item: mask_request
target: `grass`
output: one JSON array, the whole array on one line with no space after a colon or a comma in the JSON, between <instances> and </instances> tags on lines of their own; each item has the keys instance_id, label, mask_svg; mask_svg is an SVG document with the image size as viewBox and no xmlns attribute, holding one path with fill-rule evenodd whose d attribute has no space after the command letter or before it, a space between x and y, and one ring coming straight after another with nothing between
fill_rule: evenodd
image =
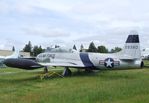
<instances>
[{"instance_id":1,"label":"grass","mask_svg":"<svg viewBox=\"0 0 149 103\"><path fill-rule=\"evenodd\" d=\"M77 73L74 69L73 76L68 78L63 78L55 77L42 80L39 78L39 74L43 71L38 71L34 70L30 72L30 71L21 70L21 69L10 68L0 69L0 103L149 103L149 79L148 81L149 75L149 68L145 67L144 69L126 70L116 70L102 71L95 73L84 73L86 72ZM146 67L149 63L148 61L145 61L145 62Z\"/></svg>"}]
</instances>

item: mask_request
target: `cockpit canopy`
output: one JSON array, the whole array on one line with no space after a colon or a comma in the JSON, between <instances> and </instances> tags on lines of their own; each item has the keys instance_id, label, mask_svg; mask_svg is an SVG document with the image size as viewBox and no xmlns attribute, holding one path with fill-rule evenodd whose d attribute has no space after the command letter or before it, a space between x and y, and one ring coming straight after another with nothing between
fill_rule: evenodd
<instances>
[{"instance_id":1,"label":"cockpit canopy","mask_svg":"<svg viewBox=\"0 0 149 103\"><path fill-rule=\"evenodd\" d=\"M73 53L77 52L77 51L73 49L59 48L49 48L51 49L47 49L44 53L39 54L36 58L36 61L39 62L44 62L45 63L50 62L51 58L54 59L55 57L55 53Z\"/></svg>"},{"instance_id":2,"label":"cockpit canopy","mask_svg":"<svg viewBox=\"0 0 149 103\"><path fill-rule=\"evenodd\" d=\"M51 48L46 50L46 52L55 53L72 53L77 52L77 51L73 49L62 48L58 47L60 48Z\"/></svg>"}]
</instances>

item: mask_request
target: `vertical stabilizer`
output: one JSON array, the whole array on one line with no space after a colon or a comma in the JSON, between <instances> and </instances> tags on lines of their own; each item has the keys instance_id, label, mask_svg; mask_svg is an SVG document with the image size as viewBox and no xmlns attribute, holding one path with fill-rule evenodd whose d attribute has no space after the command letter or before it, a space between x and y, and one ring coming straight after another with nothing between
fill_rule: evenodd
<instances>
[{"instance_id":1,"label":"vertical stabilizer","mask_svg":"<svg viewBox=\"0 0 149 103\"><path fill-rule=\"evenodd\" d=\"M126 41L125 45L121 53L122 53L122 58L135 59L137 59L141 58L141 54L140 45L139 37L138 33L131 33L128 37Z\"/></svg>"}]
</instances>

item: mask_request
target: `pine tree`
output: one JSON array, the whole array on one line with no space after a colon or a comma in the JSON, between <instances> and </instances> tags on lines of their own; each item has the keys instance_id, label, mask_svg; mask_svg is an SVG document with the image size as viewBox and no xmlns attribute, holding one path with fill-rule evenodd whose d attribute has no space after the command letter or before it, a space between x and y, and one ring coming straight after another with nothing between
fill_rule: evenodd
<instances>
[{"instance_id":1,"label":"pine tree","mask_svg":"<svg viewBox=\"0 0 149 103\"><path fill-rule=\"evenodd\" d=\"M81 44L80 48L80 52L82 52L84 48L83 44Z\"/></svg>"},{"instance_id":2,"label":"pine tree","mask_svg":"<svg viewBox=\"0 0 149 103\"><path fill-rule=\"evenodd\" d=\"M108 50L105 46L101 45L102 46L98 46L97 51L100 53L108 53Z\"/></svg>"},{"instance_id":3,"label":"pine tree","mask_svg":"<svg viewBox=\"0 0 149 103\"><path fill-rule=\"evenodd\" d=\"M74 44L73 49L76 50L77 50L76 46Z\"/></svg>"},{"instance_id":4,"label":"pine tree","mask_svg":"<svg viewBox=\"0 0 149 103\"><path fill-rule=\"evenodd\" d=\"M13 45L12 50L13 51L15 51L15 47Z\"/></svg>"},{"instance_id":5,"label":"pine tree","mask_svg":"<svg viewBox=\"0 0 149 103\"><path fill-rule=\"evenodd\" d=\"M43 52L43 50L41 46L37 47L39 46L34 46L33 49L33 56L37 56L39 54Z\"/></svg>"},{"instance_id":6,"label":"pine tree","mask_svg":"<svg viewBox=\"0 0 149 103\"><path fill-rule=\"evenodd\" d=\"M28 44L26 44L23 50L25 52L30 52L30 55L34 55L32 53L32 45L30 41L29 40Z\"/></svg>"},{"instance_id":7,"label":"pine tree","mask_svg":"<svg viewBox=\"0 0 149 103\"><path fill-rule=\"evenodd\" d=\"M114 49L111 49L111 53L115 53L121 51L123 49L119 47L115 47Z\"/></svg>"},{"instance_id":8,"label":"pine tree","mask_svg":"<svg viewBox=\"0 0 149 103\"><path fill-rule=\"evenodd\" d=\"M97 48L95 46L93 42L91 42L88 49L88 52L97 52Z\"/></svg>"}]
</instances>

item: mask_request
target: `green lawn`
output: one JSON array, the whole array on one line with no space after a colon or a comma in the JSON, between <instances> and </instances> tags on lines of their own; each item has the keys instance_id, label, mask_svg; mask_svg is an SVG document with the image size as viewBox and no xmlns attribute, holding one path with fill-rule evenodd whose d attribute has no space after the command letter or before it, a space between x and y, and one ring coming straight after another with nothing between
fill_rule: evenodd
<instances>
[{"instance_id":1,"label":"green lawn","mask_svg":"<svg viewBox=\"0 0 149 103\"><path fill-rule=\"evenodd\" d=\"M39 74L43 72L34 70L32 71L27 71L18 69L10 68L0 69L0 103L149 103L149 68L145 67L144 69L126 70L117 70L101 71L97 73L90 73L90 74L83 72L79 73L73 72L73 76L72 77L64 78L55 77L42 80L39 78ZM145 62L146 65L149 64L148 62Z\"/></svg>"}]
</instances>

